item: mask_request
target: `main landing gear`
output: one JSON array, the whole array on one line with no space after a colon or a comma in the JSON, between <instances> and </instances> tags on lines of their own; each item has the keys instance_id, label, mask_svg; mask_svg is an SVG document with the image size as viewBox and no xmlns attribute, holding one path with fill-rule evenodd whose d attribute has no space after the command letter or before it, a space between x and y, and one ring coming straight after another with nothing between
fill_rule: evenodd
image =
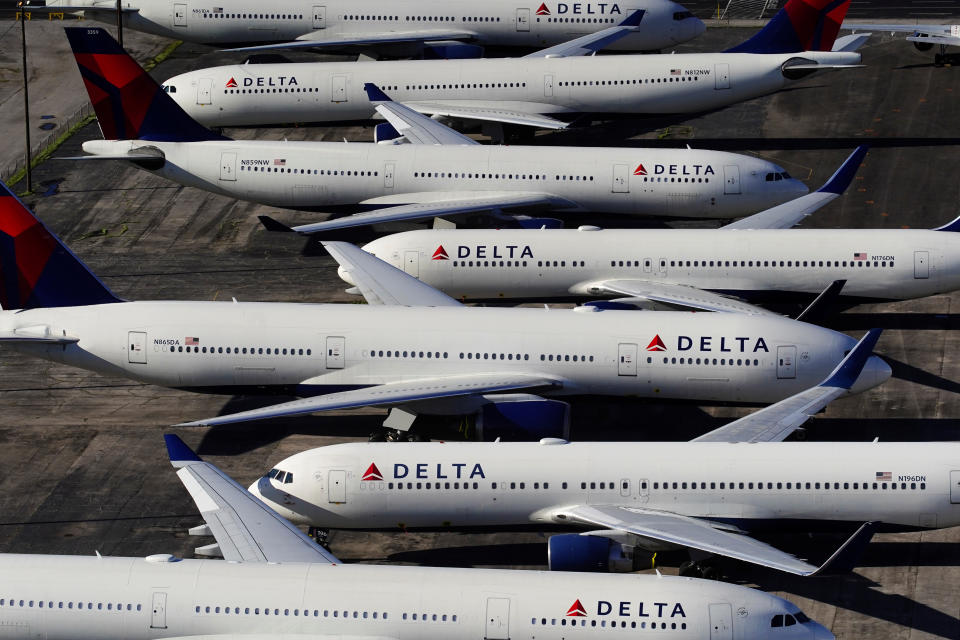
<instances>
[{"instance_id":1,"label":"main landing gear","mask_svg":"<svg viewBox=\"0 0 960 640\"><path fill-rule=\"evenodd\" d=\"M395 429L380 428L372 432L369 437L369 442L422 442L428 439L423 435L412 430L402 431Z\"/></svg>"},{"instance_id":2,"label":"main landing gear","mask_svg":"<svg viewBox=\"0 0 960 640\"><path fill-rule=\"evenodd\" d=\"M723 577L721 572L717 566L708 560L695 561L691 560L681 564L679 568L679 576L692 577L714 580L721 580Z\"/></svg>"}]
</instances>

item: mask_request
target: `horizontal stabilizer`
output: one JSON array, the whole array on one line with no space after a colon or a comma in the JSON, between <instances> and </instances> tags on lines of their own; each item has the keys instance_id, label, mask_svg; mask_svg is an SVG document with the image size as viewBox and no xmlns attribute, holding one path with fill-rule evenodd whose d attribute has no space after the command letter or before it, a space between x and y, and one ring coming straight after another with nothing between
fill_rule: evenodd
<instances>
[{"instance_id":1,"label":"horizontal stabilizer","mask_svg":"<svg viewBox=\"0 0 960 640\"><path fill-rule=\"evenodd\" d=\"M881 333L881 329L872 329L863 337L844 359L822 383L714 430L693 440L695 442L775 442L782 441L811 417L826 407L830 402L846 393L860 375Z\"/></svg>"},{"instance_id":2,"label":"horizontal stabilizer","mask_svg":"<svg viewBox=\"0 0 960 640\"><path fill-rule=\"evenodd\" d=\"M857 147L825 184L816 191L721 227L723 231L747 229L784 229L792 227L842 194L851 183L869 149L867 145Z\"/></svg>"},{"instance_id":3,"label":"horizontal stabilizer","mask_svg":"<svg viewBox=\"0 0 960 640\"><path fill-rule=\"evenodd\" d=\"M644 9L636 9L626 16L622 22L615 26L592 33L524 56L526 58L563 57L568 57L589 55L608 46L637 31L645 13Z\"/></svg>"},{"instance_id":4,"label":"horizontal stabilizer","mask_svg":"<svg viewBox=\"0 0 960 640\"><path fill-rule=\"evenodd\" d=\"M838 52L852 52L856 51L863 46L872 34L873 33L862 33L844 36L837 39L831 51Z\"/></svg>"},{"instance_id":5,"label":"horizontal stabilizer","mask_svg":"<svg viewBox=\"0 0 960 640\"><path fill-rule=\"evenodd\" d=\"M368 304L377 305L434 307L441 306L463 306L461 303L438 290L356 246L345 242L323 242L323 246L339 264L344 277L358 287Z\"/></svg>"},{"instance_id":6,"label":"horizontal stabilizer","mask_svg":"<svg viewBox=\"0 0 960 640\"><path fill-rule=\"evenodd\" d=\"M321 29L299 37L293 41L246 47L227 49L227 51L248 52L255 52L273 50L287 50L325 48L352 47L371 45L380 45L452 40L463 41L473 40L477 35L473 32L461 30L435 31L426 30L402 32L396 31L377 33L346 34L336 37L324 37L328 35Z\"/></svg>"},{"instance_id":7,"label":"horizontal stabilizer","mask_svg":"<svg viewBox=\"0 0 960 640\"><path fill-rule=\"evenodd\" d=\"M416 401L493 393L523 389L548 388L562 385L559 380L542 376L522 374L478 373L480 374L453 375L395 382L307 398L228 415L185 423L176 426L211 426L271 418L301 415L322 411L370 406L392 406Z\"/></svg>"},{"instance_id":8,"label":"horizontal stabilizer","mask_svg":"<svg viewBox=\"0 0 960 640\"><path fill-rule=\"evenodd\" d=\"M33 331L34 328L29 328L25 330L19 329L9 332L0 332L0 343L25 343L48 344L58 344L65 345L79 342L79 338L74 336L69 336L64 331L60 334L55 333L47 327L43 327L44 331Z\"/></svg>"},{"instance_id":9,"label":"horizontal stabilizer","mask_svg":"<svg viewBox=\"0 0 960 640\"><path fill-rule=\"evenodd\" d=\"M177 474L196 504L219 547L218 554L228 561L254 563L306 562L311 563L339 563L338 559L325 550L212 464L202 460L176 435L168 434L164 436L171 462L178 469Z\"/></svg>"}]
</instances>

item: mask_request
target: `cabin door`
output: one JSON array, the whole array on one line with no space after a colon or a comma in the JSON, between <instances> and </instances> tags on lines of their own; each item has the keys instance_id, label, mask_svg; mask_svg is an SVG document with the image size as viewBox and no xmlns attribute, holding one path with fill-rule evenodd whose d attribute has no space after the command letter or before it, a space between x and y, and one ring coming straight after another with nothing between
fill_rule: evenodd
<instances>
[{"instance_id":1,"label":"cabin door","mask_svg":"<svg viewBox=\"0 0 960 640\"><path fill-rule=\"evenodd\" d=\"M174 3L174 26L185 27L187 26L187 3Z\"/></svg>"},{"instance_id":2,"label":"cabin door","mask_svg":"<svg viewBox=\"0 0 960 640\"><path fill-rule=\"evenodd\" d=\"M732 617L732 606L728 603L712 603L709 605L710 627L710 640L733 640Z\"/></svg>"},{"instance_id":3,"label":"cabin door","mask_svg":"<svg viewBox=\"0 0 960 640\"><path fill-rule=\"evenodd\" d=\"M330 470L328 478L328 503L346 503L346 470Z\"/></svg>"},{"instance_id":4,"label":"cabin door","mask_svg":"<svg viewBox=\"0 0 960 640\"><path fill-rule=\"evenodd\" d=\"M521 32L530 32L530 8L518 8L516 14L516 31Z\"/></svg>"},{"instance_id":5,"label":"cabin door","mask_svg":"<svg viewBox=\"0 0 960 640\"><path fill-rule=\"evenodd\" d=\"M221 152L220 181L236 181L236 164L237 154L233 152Z\"/></svg>"},{"instance_id":6,"label":"cabin door","mask_svg":"<svg viewBox=\"0 0 960 640\"><path fill-rule=\"evenodd\" d=\"M152 608L150 628L157 629L167 629L166 616L166 604L167 594L164 592L154 592L152 595Z\"/></svg>"},{"instance_id":7,"label":"cabin door","mask_svg":"<svg viewBox=\"0 0 960 640\"><path fill-rule=\"evenodd\" d=\"M960 504L960 471L954 470L950 472L950 478L951 482L950 487L950 502L953 504Z\"/></svg>"},{"instance_id":8,"label":"cabin door","mask_svg":"<svg viewBox=\"0 0 960 640\"><path fill-rule=\"evenodd\" d=\"M553 74L544 74L544 97L553 97L554 78Z\"/></svg>"},{"instance_id":9,"label":"cabin door","mask_svg":"<svg viewBox=\"0 0 960 640\"><path fill-rule=\"evenodd\" d=\"M613 172L612 193L629 193L629 165L617 164L613 166Z\"/></svg>"},{"instance_id":10,"label":"cabin door","mask_svg":"<svg viewBox=\"0 0 960 640\"><path fill-rule=\"evenodd\" d=\"M929 278L929 251L915 251L914 255L915 260L914 279L925 279Z\"/></svg>"},{"instance_id":11,"label":"cabin door","mask_svg":"<svg viewBox=\"0 0 960 640\"><path fill-rule=\"evenodd\" d=\"M777 346L777 379L792 379L796 378L796 346Z\"/></svg>"},{"instance_id":12,"label":"cabin door","mask_svg":"<svg viewBox=\"0 0 960 640\"><path fill-rule=\"evenodd\" d=\"M618 376L637 376L637 344L633 343L619 343L618 372Z\"/></svg>"},{"instance_id":13,"label":"cabin door","mask_svg":"<svg viewBox=\"0 0 960 640\"><path fill-rule=\"evenodd\" d=\"M740 177L739 165L724 165L724 178L725 182L724 187L724 194L741 194Z\"/></svg>"},{"instance_id":14,"label":"cabin door","mask_svg":"<svg viewBox=\"0 0 960 640\"><path fill-rule=\"evenodd\" d=\"M145 332L130 331L128 334L128 342L129 346L128 357L128 363L147 364L147 353L146 349L147 335Z\"/></svg>"},{"instance_id":15,"label":"cabin door","mask_svg":"<svg viewBox=\"0 0 960 640\"><path fill-rule=\"evenodd\" d=\"M510 636L509 631L510 598L503 598L487 597L487 603L484 640L509 640Z\"/></svg>"},{"instance_id":16,"label":"cabin door","mask_svg":"<svg viewBox=\"0 0 960 640\"><path fill-rule=\"evenodd\" d=\"M347 96L346 87L347 75L333 75L331 78L331 102L338 103L347 102Z\"/></svg>"},{"instance_id":17,"label":"cabin door","mask_svg":"<svg viewBox=\"0 0 960 640\"><path fill-rule=\"evenodd\" d=\"M394 183L395 163L384 163L384 189L394 189Z\"/></svg>"},{"instance_id":18,"label":"cabin door","mask_svg":"<svg viewBox=\"0 0 960 640\"><path fill-rule=\"evenodd\" d=\"M319 6L315 5L313 8L313 17L312 28L316 30L325 28L325 6Z\"/></svg>"},{"instance_id":19,"label":"cabin door","mask_svg":"<svg viewBox=\"0 0 960 640\"><path fill-rule=\"evenodd\" d=\"M404 252L404 270L407 274L419 279L419 251L417 250L411 251L409 250Z\"/></svg>"},{"instance_id":20,"label":"cabin door","mask_svg":"<svg viewBox=\"0 0 960 640\"><path fill-rule=\"evenodd\" d=\"M326 369L342 369L345 365L345 337L329 336L326 341Z\"/></svg>"},{"instance_id":21,"label":"cabin door","mask_svg":"<svg viewBox=\"0 0 960 640\"><path fill-rule=\"evenodd\" d=\"M725 90L730 88L729 69L729 63L717 63L715 66L715 90Z\"/></svg>"},{"instance_id":22,"label":"cabin door","mask_svg":"<svg viewBox=\"0 0 960 640\"><path fill-rule=\"evenodd\" d=\"M212 103L212 92L213 80L210 78L202 78L198 80L197 93L197 104L202 105L208 105Z\"/></svg>"}]
</instances>

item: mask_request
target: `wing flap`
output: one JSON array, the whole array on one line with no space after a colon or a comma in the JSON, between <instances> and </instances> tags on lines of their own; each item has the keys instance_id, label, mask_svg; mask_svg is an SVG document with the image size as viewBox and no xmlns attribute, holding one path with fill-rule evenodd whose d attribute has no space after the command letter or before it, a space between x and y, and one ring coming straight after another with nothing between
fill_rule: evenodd
<instances>
[{"instance_id":1,"label":"wing flap","mask_svg":"<svg viewBox=\"0 0 960 640\"><path fill-rule=\"evenodd\" d=\"M638 30L641 21L645 13L644 9L637 9L632 12L618 25L597 31L564 43L535 52L523 57L528 58L557 57L567 57L580 56L592 54Z\"/></svg>"},{"instance_id":2,"label":"wing flap","mask_svg":"<svg viewBox=\"0 0 960 640\"><path fill-rule=\"evenodd\" d=\"M372 406L395 405L416 401L500 392L513 390L556 387L562 385L558 379L526 374L479 373L479 374L455 375L394 382L341 392L306 398L258 409L180 424L176 426L210 426L270 418L299 415L329 410Z\"/></svg>"},{"instance_id":3,"label":"wing flap","mask_svg":"<svg viewBox=\"0 0 960 640\"><path fill-rule=\"evenodd\" d=\"M373 33L344 34L335 38L327 38L321 29L298 37L296 40L271 44L229 49L227 51L251 52L282 49L325 48L350 47L356 46L386 44L397 44L421 42L454 40L465 41L473 40L476 36L474 32L462 30L434 31L425 30L421 31L397 31Z\"/></svg>"},{"instance_id":4,"label":"wing flap","mask_svg":"<svg viewBox=\"0 0 960 640\"><path fill-rule=\"evenodd\" d=\"M620 294L651 301L689 309L717 312L740 313L752 315L778 315L770 311L733 298L688 286L676 284L643 280L634 280L620 279L599 282L588 286L589 291L598 293L605 292Z\"/></svg>"},{"instance_id":5,"label":"wing flap","mask_svg":"<svg viewBox=\"0 0 960 640\"><path fill-rule=\"evenodd\" d=\"M517 108L500 107L493 105L484 106L482 102L475 106L432 101L433 102L411 102L403 104L414 110L422 113L469 120L487 121L549 129L565 129L569 124L558 119L545 115L534 110L538 105L530 105L532 109L528 112Z\"/></svg>"},{"instance_id":6,"label":"wing flap","mask_svg":"<svg viewBox=\"0 0 960 640\"><path fill-rule=\"evenodd\" d=\"M461 303L410 275L390 265L371 254L351 244L343 242L324 242L323 246L338 263L344 276L358 288L368 304L394 306L420 306L424 307L449 306L462 306Z\"/></svg>"},{"instance_id":7,"label":"wing flap","mask_svg":"<svg viewBox=\"0 0 960 640\"><path fill-rule=\"evenodd\" d=\"M314 542L288 521L282 518L215 466L202 460L177 436L165 435L170 462L178 469L177 474L194 501L216 541L225 560L240 562L284 562L339 563L338 559Z\"/></svg>"}]
</instances>

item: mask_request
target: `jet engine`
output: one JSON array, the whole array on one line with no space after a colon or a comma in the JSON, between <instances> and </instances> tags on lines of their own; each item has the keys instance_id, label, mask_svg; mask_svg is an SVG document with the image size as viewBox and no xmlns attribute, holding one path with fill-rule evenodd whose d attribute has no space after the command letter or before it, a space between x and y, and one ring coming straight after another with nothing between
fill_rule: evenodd
<instances>
[{"instance_id":1,"label":"jet engine","mask_svg":"<svg viewBox=\"0 0 960 640\"><path fill-rule=\"evenodd\" d=\"M425 44L423 50L423 59L478 59L484 57L484 48L481 46L455 41L438 41Z\"/></svg>"},{"instance_id":2,"label":"jet engine","mask_svg":"<svg viewBox=\"0 0 960 640\"><path fill-rule=\"evenodd\" d=\"M817 65L816 61L800 57L792 57L781 65L781 72L783 76L789 80L799 80L816 72L817 68L811 68Z\"/></svg>"},{"instance_id":3,"label":"jet engine","mask_svg":"<svg viewBox=\"0 0 960 640\"><path fill-rule=\"evenodd\" d=\"M925 52L929 51L934 47L933 43L926 42L914 41L913 43L915 47L918 51Z\"/></svg>"},{"instance_id":4,"label":"jet engine","mask_svg":"<svg viewBox=\"0 0 960 640\"><path fill-rule=\"evenodd\" d=\"M599 572L617 573L634 571L640 568L635 565L634 547L619 542L603 535L586 534L562 534L551 536L548 541L548 567L552 571Z\"/></svg>"}]
</instances>

